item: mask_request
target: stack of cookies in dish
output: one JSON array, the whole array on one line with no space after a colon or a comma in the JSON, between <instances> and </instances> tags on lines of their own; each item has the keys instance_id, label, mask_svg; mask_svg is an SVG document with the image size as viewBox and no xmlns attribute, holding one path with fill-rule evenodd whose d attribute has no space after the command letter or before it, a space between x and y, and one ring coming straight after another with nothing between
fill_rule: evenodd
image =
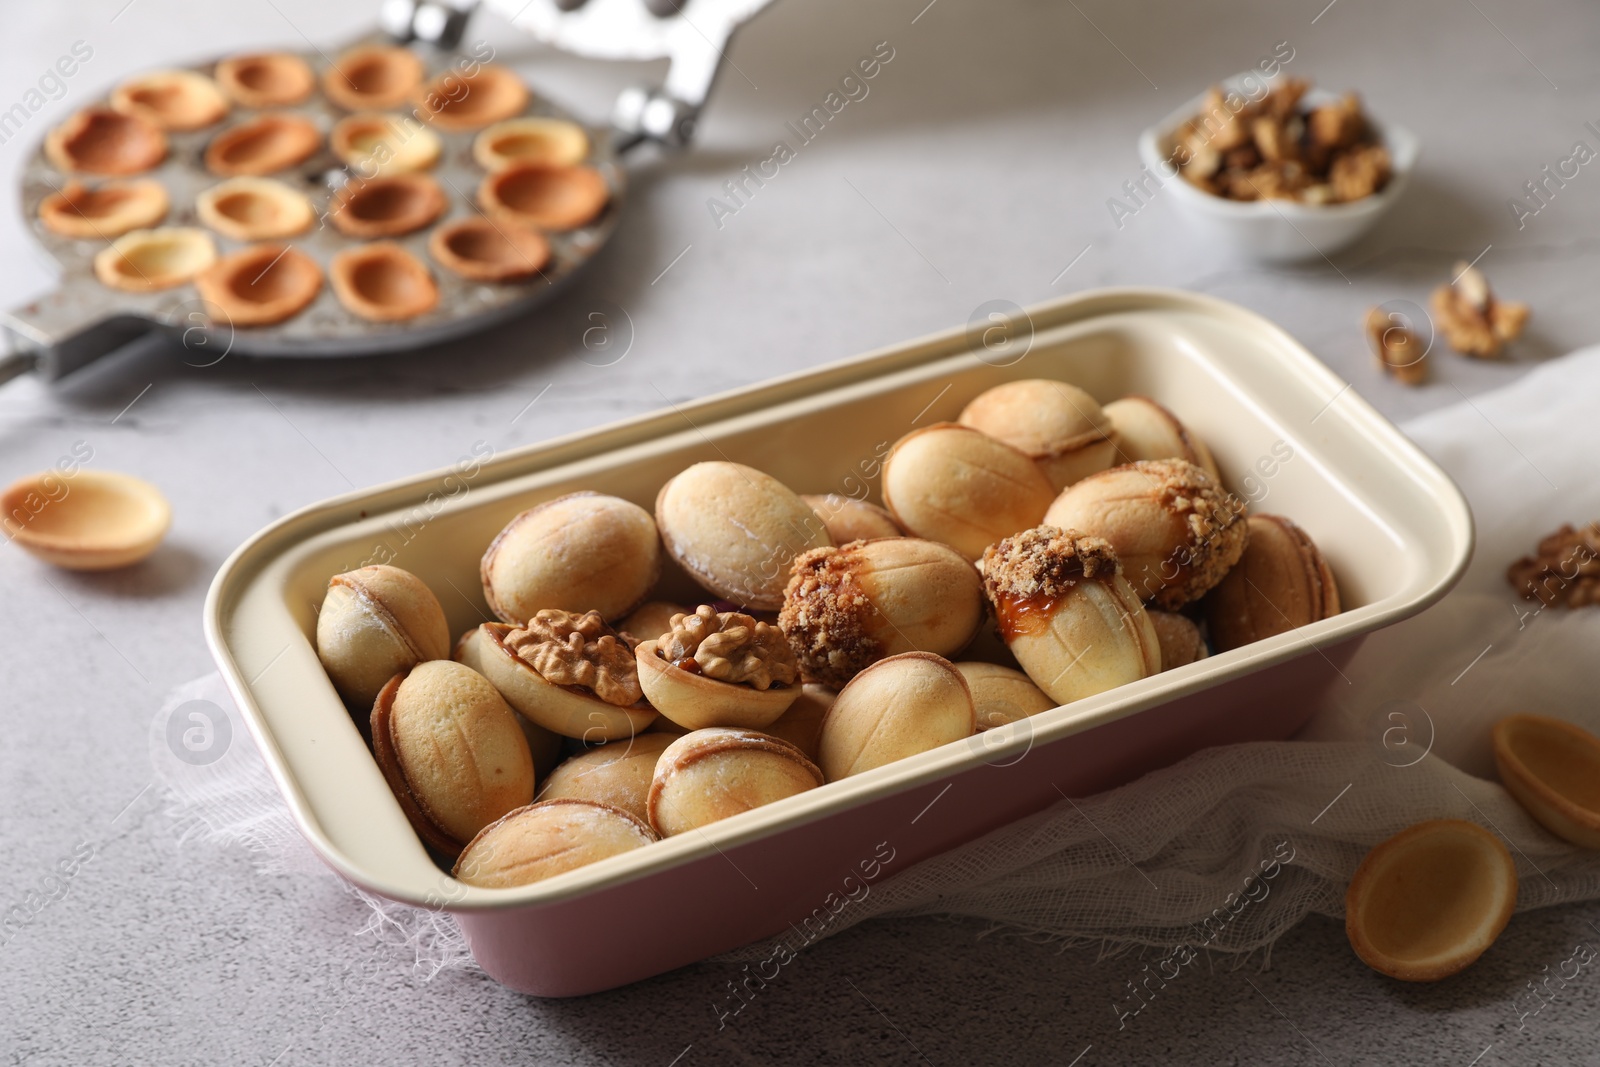
<instances>
[{"instance_id":1,"label":"stack of cookies in dish","mask_svg":"<svg viewBox=\"0 0 1600 1067\"><path fill-rule=\"evenodd\" d=\"M1340 600L1332 572L1308 533L1284 517L1252 514L1224 484L1210 449L1169 410L1145 396L1105 404L1067 382L1022 378L974 395L957 418L908 432L871 465L878 497L789 484L726 457L690 464L644 502L587 490L552 496L509 516L479 563L484 602L493 617L454 637L424 580L392 566L369 567L334 576L318 619L316 645L332 682L369 735L374 756L421 839L466 883L495 888L535 881L774 803L803 804L805 795L888 765L1337 614Z\"/></svg>"}]
</instances>

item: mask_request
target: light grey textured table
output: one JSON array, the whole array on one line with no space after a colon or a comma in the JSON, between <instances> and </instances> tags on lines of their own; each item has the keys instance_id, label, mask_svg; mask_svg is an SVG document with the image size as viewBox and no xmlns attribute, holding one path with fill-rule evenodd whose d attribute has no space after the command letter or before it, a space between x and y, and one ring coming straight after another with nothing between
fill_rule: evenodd
<instances>
[{"instance_id":1,"label":"light grey textured table","mask_svg":"<svg viewBox=\"0 0 1600 1067\"><path fill-rule=\"evenodd\" d=\"M534 1002L472 974L415 983L402 960L353 935L364 911L324 878L256 875L243 854L177 844L152 792L145 736L164 691L211 668L198 621L210 574L238 542L283 513L337 492L448 464L481 438L500 450L961 323L984 300L1028 302L1095 285L1185 286L1237 301L1277 320L1397 419L1507 381L1526 366L1441 359L1434 385L1408 392L1377 375L1357 329L1364 308L1392 297L1421 301L1454 259L1477 257L1499 289L1536 309L1519 361L1542 360L1596 339L1593 292L1600 281L1600 178L1587 167L1519 232L1506 201L1582 139L1595 146L1600 15L1583 3L1510 4L1507 0L1186 4L1027 0L786 0L739 37L693 153L640 171L621 233L565 303L450 349L351 363L183 365L174 353L143 353L51 390L26 379L0 389L0 479L48 466L77 440L91 443L95 466L139 473L164 487L177 511L170 541L148 564L123 573L81 577L47 570L12 547L0 548L5 743L0 749L0 907L23 902L61 858L94 846L67 892L0 948L0 1059L15 1064L608 1063L1071 1063L1155 1063L1600 1063L1600 981L1576 982L1520 1033L1511 1000L1596 932L1594 905L1520 916L1480 965L1452 983L1414 989L1379 980L1353 958L1336 923L1313 919L1282 941L1267 972L1215 970L1163 995L1137 1027L1119 1035L1109 1004L1121 972L1094 959L938 921L873 923L808 950L732 1027L718 1034L711 1009L731 972L706 964L581 1002ZM1117 228L1105 203L1136 170L1135 133L1214 78L1245 67L1287 39L1296 52L1290 69L1334 88L1360 87L1375 110L1417 130L1425 145L1416 183L1386 227L1333 262L1277 271L1222 261L1186 237L1161 197ZM0 151L8 176L31 142L87 95L131 71L255 44L333 45L364 27L369 5L259 0L212 6L173 0L7 4L0 36L0 112L19 100L80 39L94 56ZM738 168L769 157L775 141L881 40L895 58L825 132L719 228L706 204ZM623 83L660 76L657 68L608 69L540 52L484 17L473 27L541 86L587 115L601 115ZM16 304L46 287L47 273L10 211L1 213L0 301ZM603 300L627 309L635 330L628 358L606 369L584 363L580 335Z\"/></svg>"}]
</instances>

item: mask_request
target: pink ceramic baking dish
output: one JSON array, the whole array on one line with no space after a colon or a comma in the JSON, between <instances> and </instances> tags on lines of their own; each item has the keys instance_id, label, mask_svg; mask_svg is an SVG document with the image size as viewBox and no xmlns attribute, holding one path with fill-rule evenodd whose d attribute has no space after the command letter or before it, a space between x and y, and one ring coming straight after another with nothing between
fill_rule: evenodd
<instances>
[{"instance_id":1,"label":"pink ceramic baking dish","mask_svg":"<svg viewBox=\"0 0 1600 1067\"><path fill-rule=\"evenodd\" d=\"M1340 671L1365 635L1423 610L1447 592L1468 561L1474 536L1467 504L1445 474L1294 340L1259 316L1221 301L1174 291L1105 289L1029 308L1032 340L986 349L982 329L961 329L662 412L331 500L283 518L247 542L221 567L206 602L206 638L302 832L321 857L344 877L377 895L453 913L484 970L513 989L546 996L573 996L622 985L782 931L839 898L863 868L882 878L1046 805L1120 784L1209 745L1292 736L1323 688L1347 684ZM660 483L694 461L727 457L766 470L801 492L876 493L877 457L912 427L951 418L980 390L1017 377L1053 377L1077 383L1103 401L1136 392L1166 403L1211 445L1227 483L1261 510L1290 515L1312 533L1336 571L1346 611L1324 622L1164 673L547 881L508 891L465 887L437 868L413 832L314 654L315 615L330 575L377 559L413 570L439 592L457 634L487 617L477 576L480 551L516 511L579 488L614 493L650 507ZM683 576L667 576L665 593L691 596Z\"/></svg>"}]
</instances>

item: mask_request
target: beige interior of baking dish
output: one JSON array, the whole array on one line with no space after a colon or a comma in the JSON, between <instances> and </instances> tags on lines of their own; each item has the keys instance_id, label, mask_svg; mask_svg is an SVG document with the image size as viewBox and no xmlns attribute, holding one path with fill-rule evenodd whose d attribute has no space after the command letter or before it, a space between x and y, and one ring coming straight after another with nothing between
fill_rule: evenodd
<instances>
[{"instance_id":1,"label":"beige interior of baking dish","mask_svg":"<svg viewBox=\"0 0 1600 1067\"><path fill-rule=\"evenodd\" d=\"M513 514L538 502L581 488L617 494L650 508L660 483L694 461L729 458L768 471L802 493L877 494L876 460L895 439L916 426L954 417L969 399L990 385L1020 377L1057 377L1082 386L1103 402L1141 392L1167 405L1210 444L1227 483L1261 510L1290 515L1314 536L1336 573L1346 611L1329 620L1044 713L1015 733L1015 745L1047 742L1395 621L1443 595L1471 554L1472 528L1467 506L1447 477L1321 364L1270 323L1231 305L1179 292L1121 290L1090 293L1029 309L1035 336L1027 356L1006 367L984 362L975 334L962 329L841 364L494 458L475 472L440 472L336 499L284 518L241 548L220 571L207 601L207 637L304 832L331 865L361 885L397 899L421 902L447 896L456 908L513 906L564 897L673 864L1003 755L1006 747L951 745L575 872L520 890L480 890L458 885L429 861L316 658L313 641L317 608L331 574L380 560L413 570L437 592L456 634L487 618L478 577L478 559L490 539Z\"/></svg>"}]
</instances>

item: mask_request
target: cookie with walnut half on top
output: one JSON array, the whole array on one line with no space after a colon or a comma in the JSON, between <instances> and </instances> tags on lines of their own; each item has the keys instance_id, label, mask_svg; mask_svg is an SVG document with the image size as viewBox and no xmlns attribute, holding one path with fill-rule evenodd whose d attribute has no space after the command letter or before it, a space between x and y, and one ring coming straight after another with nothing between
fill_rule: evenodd
<instances>
[{"instance_id":1,"label":"cookie with walnut half on top","mask_svg":"<svg viewBox=\"0 0 1600 1067\"><path fill-rule=\"evenodd\" d=\"M691 730L720 726L761 729L778 719L801 694L798 661L779 628L740 612L720 612L704 604L692 612L673 616L669 631L656 640L642 642L636 649L638 677L645 696L663 716Z\"/></svg>"}]
</instances>

